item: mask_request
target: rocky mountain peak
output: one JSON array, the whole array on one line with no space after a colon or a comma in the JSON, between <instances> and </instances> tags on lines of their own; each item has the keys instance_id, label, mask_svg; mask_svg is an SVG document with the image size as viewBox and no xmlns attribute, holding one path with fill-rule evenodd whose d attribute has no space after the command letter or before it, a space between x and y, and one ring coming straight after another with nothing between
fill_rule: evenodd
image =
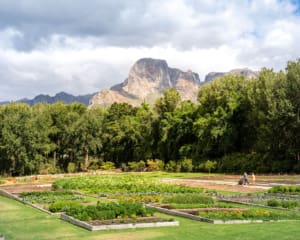
<instances>
[{"instance_id":1,"label":"rocky mountain peak","mask_svg":"<svg viewBox=\"0 0 300 240\"><path fill-rule=\"evenodd\" d=\"M148 58L144 58L139 60L135 63L131 69L127 80L123 86L123 90L139 98L146 98L148 94L151 94L164 91L162 90L168 88L174 87L171 82L169 71L169 68L165 60L154 59Z\"/></svg>"},{"instance_id":2,"label":"rocky mountain peak","mask_svg":"<svg viewBox=\"0 0 300 240\"><path fill-rule=\"evenodd\" d=\"M101 90L91 101L90 107L101 105L99 106L106 106L111 104L114 102L126 102L133 105L137 105L144 101L151 103L158 97L161 96L165 89L174 88L179 92L183 100L189 100L196 101L198 88L200 85L200 80L198 74L194 73L190 70L185 72L175 68L170 68L165 60L146 58L142 58L135 63L131 68L129 72L128 77L123 83L115 85L109 90Z\"/></svg>"},{"instance_id":3,"label":"rocky mountain peak","mask_svg":"<svg viewBox=\"0 0 300 240\"><path fill-rule=\"evenodd\" d=\"M152 81L163 80L162 78L167 76L165 76L168 72L168 65L166 61L164 60L148 58L143 58L139 60L132 66L132 67L129 73L129 79L132 80L137 76L143 78L147 81Z\"/></svg>"}]
</instances>

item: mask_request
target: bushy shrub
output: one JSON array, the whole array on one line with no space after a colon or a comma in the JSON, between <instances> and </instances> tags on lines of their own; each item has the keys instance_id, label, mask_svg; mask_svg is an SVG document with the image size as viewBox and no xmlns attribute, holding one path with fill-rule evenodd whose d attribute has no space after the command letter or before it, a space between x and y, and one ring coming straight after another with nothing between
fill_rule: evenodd
<instances>
[{"instance_id":1,"label":"bushy shrub","mask_svg":"<svg viewBox=\"0 0 300 240\"><path fill-rule=\"evenodd\" d=\"M61 172L59 168L55 165L54 161L53 160L49 162L51 163L41 164L41 165L39 169L39 174L56 174Z\"/></svg>"},{"instance_id":2,"label":"bushy shrub","mask_svg":"<svg viewBox=\"0 0 300 240\"><path fill-rule=\"evenodd\" d=\"M275 199L271 199L267 201L267 205L271 207L279 207L281 205L280 202Z\"/></svg>"},{"instance_id":3,"label":"bushy shrub","mask_svg":"<svg viewBox=\"0 0 300 240\"><path fill-rule=\"evenodd\" d=\"M71 162L69 162L68 165L67 169L68 173L74 173L76 171L76 167L75 163Z\"/></svg>"},{"instance_id":4,"label":"bushy shrub","mask_svg":"<svg viewBox=\"0 0 300 240\"><path fill-rule=\"evenodd\" d=\"M129 168L127 164L126 163L122 163L121 166L121 170L124 172L128 172L129 170Z\"/></svg>"},{"instance_id":5,"label":"bushy shrub","mask_svg":"<svg viewBox=\"0 0 300 240\"><path fill-rule=\"evenodd\" d=\"M115 168L115 164L114 163L110 161L105 161L107 162L103 162L101 166L101 169L109 171L110 170L116 169Z\"/></svg>"},{"instance_id":6,"label":"bushy shrub","mask_svg":"<svg viewBox=\"0 0 300 240\"><path fill-rule=\"evenodd\" d=\"M184 172L192 172L193 168L193 166L192 159L188 159L186 158L182 160L181 165L181 171Z\"/></svg>"},{"instance_id":7,"label":"bushy shrub","mask_svg":"<svg viewBox=\"0 0 300 240\"><path fill-rule=\"evenodd\" d=\"M88 169L95 170L100 169L101 164L102 166L103 161L98 159L99 158L91 157L90 156L89 161ZM84 169L84 165L82 168Z\"/></svg>"},{"instance_id":8,"label":"bushy shrub","mask_svg":"<svg viewBox=\"0 0 300 240\"><path fill-rule=\"evenodd\" d=\"M153 160L154 159L149 159L145 162L147 162L147 171L158 171L163 170L164 166L164 162L161 160L157 159Z\"/></svg>"},{"instance_id":9,"label":"bushy shrub","mask_svg":"<svg viewBox=\"0 0 300 240\"><path fill-rule=\"evenodd\" d=\"M199 166L199 170L203 170L209 172L210 174L212 169L213 170L217 167L217 163L216 161L212 161L208 160L205 162L200 164Z\"/></svg>"},{"instance_id":10,"label":"bushy shrub","mask_svg":"<svg viewBox=\"0 0 300 240\"><path fill-rule=\"evenodd\" d=\"M178 165L175 161L172 160L168 162L165 166L165 170L169 172L180 172L181 167L179 163Z\"/></svg>"},{"instance_id":11,"label":"bushy shrub","mask_svg":"<svg viewBox=\"0 0 300 240\"><path fill-rule=\"evenodd\" d=\"M145 170L146 166L145 162L142 160L138 161L140 162L128 162L128 164L130 171L140 171L140 172Z\"/></svg>"}]
</instances>

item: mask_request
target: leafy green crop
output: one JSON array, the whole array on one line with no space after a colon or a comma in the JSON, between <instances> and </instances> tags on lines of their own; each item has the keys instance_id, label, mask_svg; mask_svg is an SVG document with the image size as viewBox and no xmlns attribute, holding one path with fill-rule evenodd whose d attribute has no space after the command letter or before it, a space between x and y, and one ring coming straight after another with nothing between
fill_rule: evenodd
<instances>
[{"instance_id":1,"label":"leafy green crop","mask_svg":"<svg viewBox=\"0 0 300 240\"><path fill-rule=\"evenodd\" d=\"M74 207L72 208L79 206L79 203L76 201L57 201L59 202L55 202L49 205L49 211L54 212L63 212L68 211L66 210L72 207Z\"/></svg>"},{"instance_id":2,"label":"leafy green crop","mask_svg":"<svg viewBox=\"0 0 300 240\"><path fill-rule=\"evenodd\" d=\"M276 211L261 209L249 209L245 211L241 210L219 211L204 212L204 211L199 212L199 215L206 218L222 220L266 220L264 221L273 220L299 220L300 218L299 214L292 212L284 211L278 212L280 211Z\"/></svg>"},{"instance_id":3,"label":"leafy green crop","mask_svg":"<svg viewBox=\"0 0 300 240\"><path fill-rule=\"evenodd\" d=\"M272 193L285 193L300 194L300 186L275 186L273 187L267 192Z\"/></svg>"},{"instance_id":4,"label":"leafy green crop","mask_svg":"<svg viewBox=\"0 0 300 240\"><path fill-rule=\"evenodd\" d=\"M279 201L275 199L271 199L267 201L267 205L273 207L281 207L291 209L293 209L299 206L300 206L299 202L295 201Z\"/></svg>"},{"instance_id":5,"label":"leafy green crop","mask_svg":"<svg viewBox=\"0 0 300 240\"><path fill-rule=\"evenodd\" d=\"M131 218L151 216L154 214L154 210L146 207L140 203L132 203L124 202L118 203L110 202L108 203L99 203L95 206L74 206L66 209L67 215L72 216L78 219L83 221L96 220L105 220L119 218Z\"/></svg>"},{"instance_id":6,"label":"leafy green crop","mask_svg":"<svg viewBox=\"0 0 300 240\"><path fill-rule=\"evenodd\" d=\"M214 204L214 199L211 197L202 195L195 193L187 193L183 194L176 194L168 196L163 197L162 202L163 203L169 203L186 204L191 204L195 203L204 204Z\"/></svg>"},{"instance_id":7,"label":"leafy green crop","mask_svg":"<svg viewBox=\"0 0 300 240\"><path fill-rule=\"evenodd\" d=\"M169 184L163 183L155 179L150 179L145 177L141 175L100 175L96 176L91 176L68 178L64 179L60 179L54 182L52 186L55 188L62 188L68 190L74 189L89 193L107 194L114 193L147 193L151 192L160 193L184 193L203 192L203 189Z\"/></svg>"},{"instance_id":8,"label":"leafy green crop","mask_svg":"<svg viewBox=\"0 0 300 240\"><path fill-rule=\"evenodd\" d=\"M21 198L25 201L33 203L53 203L58 201L69 200L82 200L83 198L82 196L74 194L73 192L69 191L46 191L42 192L24 192L19 194L20 198Z\"/></svg>"}]
</instances>

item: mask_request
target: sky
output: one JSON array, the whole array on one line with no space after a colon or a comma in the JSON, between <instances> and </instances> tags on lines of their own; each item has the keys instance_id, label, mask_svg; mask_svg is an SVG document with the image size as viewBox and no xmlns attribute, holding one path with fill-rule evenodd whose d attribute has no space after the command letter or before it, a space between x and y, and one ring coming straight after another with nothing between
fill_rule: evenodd
<instances>
[{"instance_id":1,"label":"sky","mask_svg":"<svg viewBox=\"0 0 300 240\"><path fill-rule=\"evenodd\" d=\"M228 71L232 69L247 67L257 71L263 67L272 68L277 71L285 68L287 61L299 59L300 49L300 2L292 0L129 0L0 0L0 101L10 101L26 97L31 98L42 93L51 95L63 91L77 95L82 94L93 93L121 82L126 78L131 67L138 59L145 57L165 59L170 67L175 67L185 71L190 70L199 73L202 82L209 71Z\"/></svg>"}]
</instances>

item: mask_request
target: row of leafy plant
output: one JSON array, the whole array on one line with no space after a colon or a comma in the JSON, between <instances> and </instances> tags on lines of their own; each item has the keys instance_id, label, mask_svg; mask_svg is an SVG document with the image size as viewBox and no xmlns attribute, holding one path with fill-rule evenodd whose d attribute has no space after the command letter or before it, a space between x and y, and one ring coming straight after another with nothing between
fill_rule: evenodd
<instances>
[{"instance_id":1,"label":"row of leafy plant","mask_svg":"<svg viewBox=\"0 0 300 240\"><path fill-rule=\"evenodd\" d=\"M273 207L280 207L284 208L293 209L300 207L300 202L298 201L286 201L282 200L280 201L276 199L271 199L267 201L267 205Z\"/></svg>"},{"instance_id":2,"label":"row of leafy plant","mask_svg":"<svg viewBox=\"0 0 300 240\"><path fill-rule=\"evenodd\" d=\"M50 204L49 203L48 209L49 211L54 213L59 212L65 212L69 209L72 208L76 208L80 206L80 204L79 202L75 200L71 201L65 200L67 201L60 201L54 202Z\"/></svg>"},{"instance_id":3,"label":"row of leafy plant","mask_svg":"<svg viewBox=\"0 0 300 240\"><path fill-rule=\"evenodd\" d=\"M269 193L287 193L296 194L300 194L300 188L299 184L298 186L296 185L292 185L294 186L275 186L268 190Z\"/></svg>"},{"instance_id":4,"label":"row of leafy plant","mask_svg":"<svg viewBox=\"0 0 300 240\"><path fill-rule=\"evenodd\" d=\"M214 199L211 197L200 194L191 193L188 193L184 194L176 194L168 196L166 196L162 199L162 203L168 203L185 204L191 204L195 203L206 204L214 204Z\"/></svg>"},{"instance_id":5,"label":"row of leafy plant","mask_svg":"<svg viewBox=\"0 0 300 240\"><path fill-rule=\"evenodd\" d=\"M152 195L147 194L149 195L142 194L144 195L139 194L137 195L125 195L111 196L107 197L110 199L114 199L120 202L136 202L151 203L160 202L162 198L162 195L161 195L156 194Z\"/></svg>"},{"instance_id":6,"label":"row of leafy plant","mask_svg":"<svg viewBox=\"0 0 300 240\"><path fill-rule=\"evenodd\" d=\"M133 202L154 203L160 203L164 204L168 203L183 204L194 204L213 205L214 203L214 199L201 193L179 193L175 194L133 194L127 195L129 194L121 195L112 195L108 196L108 198L113 199L115 199L122 202Z\"/></svg>"},{"instance_id":7,"label":"row of leafy plant","mask_svg":"<svg viewBox=\"0 0 300 240\"><path fill-rule=\"evenodd\" d=\"M239 210L217 211L208 211L210 212L200 211L199 214L200 216L211 219L218 220L262 220L266 221L273 220L300 220L300 215L296 213L292 212L284 211L278 212L280 211L276 211L261 209L249 209L245 210Z\"/></svg>"},{"instance_id":8,"label":"row of leafy plant","mask_svg":"<svg viewBox=\"0 0 300 240\"><path fill-rule=\"evenodd\" d=\"M72 206L66 209L66 214L75 218L83 221L100 220L106 220L119 218L120 219L125 218L129 218L146 217L153 216L155 210L150 208L145 207L142 203L136 203L122 202L118 203L112 202L106 203L100 203L95 206L84 206L80 205L76 206Z\"/></svg>"},{"instance_id":9,"label":"row of leafy plant","mask_svg":"<svg viewBox=\"0 0 300 240\"><path fill-rule=\"evenodd\" d=\"M163 183L155 179L151 179L141 175L129 174L131 175L103 175L91 176L79 177L60 179L54 182L52 185L55 188L62 188L66 190L77 190L89 193L107 194L114 193L147 193L151 192L156 193L177 193L200 192L205 191L202 189Z\"/></svg>"},{"instance_id":10,"label":"row of leafy plant","mask_svg":"<svg viewBox=\"0 0 300 240\"><path fill-rule=\"evenodd\" d=\"M53 203L58 201L77 200L81 200L81 202L84 198L83 196L76 194L70 191L45 191L41 192L24 192L19 194L19 197L23 199L24 201L34 203Z\"/></svg>"}]
</instances>

